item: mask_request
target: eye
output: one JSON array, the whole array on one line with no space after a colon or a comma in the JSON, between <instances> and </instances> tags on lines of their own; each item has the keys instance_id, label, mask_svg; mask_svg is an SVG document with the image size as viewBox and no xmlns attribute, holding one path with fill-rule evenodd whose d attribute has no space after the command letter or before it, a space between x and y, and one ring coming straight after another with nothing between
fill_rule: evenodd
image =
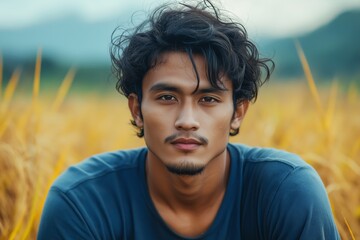
<instances>
[{"instance_id":1,"label":"eye","mask_svg":"<svg viewBox=\"0 0 360 240\"><path fill-rule=\"evenodd\" d=\"M170 95L163 95L161 96L157 99L164 101L176 101L176 98L174 96Z\"/></svg>"},{"instance_id":2,"label":"eye","mask_svg":"<svg viewBox=\"0 0 360 240\"><path fill-rule=\"evenodd\" d=\"M219 100L213 97L207 96L206 97L202 97L200 100L200 102L205 103L215 103L219 102Z\"/></svg>"}]
</instances>

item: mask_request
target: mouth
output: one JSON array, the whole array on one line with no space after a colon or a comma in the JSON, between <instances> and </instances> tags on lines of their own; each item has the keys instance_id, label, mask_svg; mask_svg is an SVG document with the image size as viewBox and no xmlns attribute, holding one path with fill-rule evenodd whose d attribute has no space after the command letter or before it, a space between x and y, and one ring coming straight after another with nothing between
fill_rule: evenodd
<instances>
[{"instance_id":1,"label":"mouth","mask_svg":"<svg viewBox=\"0 0 360 240\"><path fill-rule=\"evenodd\" d=\"M172 141L171 140L171 144L177 149L183 151L193 151L199 148L203 145L202 142L192 138L179 138Z\"/></svg>"}]
</instances>

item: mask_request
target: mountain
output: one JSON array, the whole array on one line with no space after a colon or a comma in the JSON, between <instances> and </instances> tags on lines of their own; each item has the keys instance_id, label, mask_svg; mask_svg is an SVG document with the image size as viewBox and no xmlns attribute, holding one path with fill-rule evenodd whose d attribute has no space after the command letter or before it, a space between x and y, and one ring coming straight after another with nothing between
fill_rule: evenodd
<instances>
[{"instance_id":1,"label":"mountain","mask_svg":"<svg viewBox=\"0 0 360 240\"><path fill-rule=\"evenodd\" d=\"M0 51L4 59L4 79L8 79L11 73L17 66L21 66L25 69L33 70L37 49L41 46L43 54L42 72L57 73L62 76L71 65L79 68L78 74L87 80L93 78L108 78L110 74L110 63L109 50L112 32L119 25L126 27L132 20L138 22L144 17L142 13L131 16L133 9L122 9L116 18L98 22L87 22L75 16L70 16L22 28L10 29L0 29ZM360 9L342 13L327 24L314 31L304 35L280 39L257 39L262 54L273 58L276 64L274 75L280 78L295 78L304 75L295 47L294 40L298 40L303 48L315 77L326 79L337 77L360 75Z\"/></svg>"},{"instance_id":2,"label":"mountain","mask_svg":"<svg viewBox=\"0 0 360 240\"><path fill-rule=\"evenodd\" d=\"M0 53L3 57L4 73L4 77L5 81L10 78L11 73L19 66L22 70L22 76L26 75L32 79L36 56L38 49L42 48L42 76L56 76L63 78L69 67L73 66L77 68L77 78L84 79L88 82L94 82L100 79L108 79L110 75L110 63L109 50L112 32L119 26L127 27L131 21L140 21L143 15L138 13L132 16L134 9L123 9L119 11L118 16L114 18L96 22L92 22L86 21L78 16L70 15L63 17L20 28L0 29Z\"/></svg>"},{"instance_id":3,"label":"mountain","mask_svg":"<svg viewBox=\"0 0 360 240\"><path fill-rule=\"evenodd\" d=\"M269 40L259 48L268 55L272 56L276 64L276 68L275 75L285 78L293 77L294 78L304 74L295 47L295 41L299 41L304 51L312 71L315 76L324 79L332 79L336 77L351 77L360 73L360 9L344 12L327 24L314 31L304 35L291 38L277 39Z\"/></svg>"},{"instance_id":4,"label":"mountain","mask_svg":"<svg viewBox=\"0 0 360 240\"><path fill-rule=\"evenodd\" d=\"M4 55L11 55L19 57L24 57L35 54L38 48L42 48L45 55L51 56L63 62L81 63L102 62L109 56L108 51L110 44L110 39L112 31L119 25L128 22L131 17L129 13L124 12L119 14L119 18L98 22L87 22L76 16L67 16L63 18L54 20L23 28L7 29L0 30L0 48Z\"/></svg>"}]
</instances>

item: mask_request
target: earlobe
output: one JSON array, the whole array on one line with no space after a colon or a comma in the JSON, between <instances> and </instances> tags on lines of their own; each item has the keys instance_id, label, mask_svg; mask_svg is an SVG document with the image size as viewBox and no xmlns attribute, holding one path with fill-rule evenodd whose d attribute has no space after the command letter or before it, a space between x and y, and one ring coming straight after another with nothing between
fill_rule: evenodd
<instances>
[{"instance_id":1,"label":"earlobe","mask_svg":"<svg viewBox=\"0 0 360 240\"><path fill-rule=\"evenodd\" d=\"M141 113L140 105L139 100L137 95L133 93L131 93L128 97L128 106L132 116L135 122L137 127L141 128L143 127L143 123Z\"/></svg>"},{"instance_id":2,"label":"earlobe","mask_svg":"<svg viewBox=\"0 0 360 240\"><path fill-rule=\"evenodd\" d=\"M233 118L231 122L231 129L239 129L242 121L245 116L246 113L249 105L249 101L245 100L238 103L237 102L236 108L234 113Z\"/></svg>"}]
</instances>

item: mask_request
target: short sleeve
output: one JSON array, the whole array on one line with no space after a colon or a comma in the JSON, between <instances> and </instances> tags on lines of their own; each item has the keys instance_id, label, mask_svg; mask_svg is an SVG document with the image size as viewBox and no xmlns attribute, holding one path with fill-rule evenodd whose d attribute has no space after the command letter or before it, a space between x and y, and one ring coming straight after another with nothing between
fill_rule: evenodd
<instances>
[{"instance_id":1,"label":"short sleeve","mask_svg":"<svg viewBox=\"0 0 360 240\"><path fill-rule=\"evenodd\" d=\"M94 239L90 232L88 227L85 221L77 210L76 208L63 192L53 187L49 192L47 198L43 211L39 228L37 239L40 240L44 240L51 239L55 240L62 239Z\"/></svg>"},{"instance_id":2,"label":"short sleeve","mask_svg":"<svg viewBox=\"0 0 360 240\"><path fill-rule=\"evenodd\" d=\"M325 239L327 240L340 239L333 217L326 191L320 178L314 169L309 166L301 166L293 169L282 182L276 192L266 216L268 231L269 234L268 239L288 240L289 239L299 239L308 240L313 239L320 240Z\"/></svg>"}]
</instances>

